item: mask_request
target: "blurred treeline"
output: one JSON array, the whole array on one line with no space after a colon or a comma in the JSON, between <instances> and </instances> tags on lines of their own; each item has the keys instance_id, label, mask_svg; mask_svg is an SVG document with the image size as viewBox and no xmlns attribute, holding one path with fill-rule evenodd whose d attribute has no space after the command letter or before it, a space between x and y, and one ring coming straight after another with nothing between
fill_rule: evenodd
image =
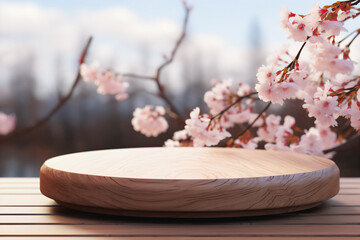
<instances>
[{"instance_id":1,"label":"blurred treeline","mask_svg":"<svg viewBox=\"0 0 360 240\"><path fill-rule=\"evenodd\" d=\"M170 130L156 138L148 138L134 131L131 125L132 112L137 106L142 107L147 104L162 104L162 101L150 94L141 94L144 87L142 82L132 82L131 96L128 100L121 102L116 101L113 97L97 95L94 87L89 84L81 82L70 100L47 124L28 135L0 145L0 177L7 176L38 176L40 167L46 159L58 155L81 151L117 148L152 146L161 146L166 139L171 138L174 131L182 128L184 126L176 126L174 121L170 121ZM30 57L13 69L6 94L0 94L0 110L9 113L14 112L17 117L17 128L27 126L43 116L57 103L60 95L68 92L68 87L63 85L64 80L59 73L57 84L58 94L49 95L45 98L39 98L36 93L36 80L33 71L32 64L36 59ZM166 92L183 114L184 118L188 118L188 112L199 105L203 112L207 110L203 100L203 95L211 86L207 70L201 68L201 64L195 59L190 60L180 54L178 64L183 65L181 75L186 87L179 93L170 88ZM353 148L343 150L336 155L335 160L340 168L342 176L360 176L360 151L358 142L353 144ZM307 128L313 125L313 119L309 119L306 112L301 108L302 102L293 100L288 102L282 107L271 106L270 112L284 116L288 114L296 117L298 127ZM264 54L261 50L258 36L255 36L254 44L248 53L249 65L246 70L250 77L243 80L254 86L256 70L264 61ZM259 111L263 105L259 104L255 110Z\"/></svg>"}]
</instances>

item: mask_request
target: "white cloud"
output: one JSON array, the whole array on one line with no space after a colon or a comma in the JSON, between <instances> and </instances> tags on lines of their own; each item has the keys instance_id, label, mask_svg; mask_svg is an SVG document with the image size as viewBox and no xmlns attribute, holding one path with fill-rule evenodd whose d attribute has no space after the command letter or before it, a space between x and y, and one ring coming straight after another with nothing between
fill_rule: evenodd
<instances>
[{"instance_id":1,"label":"white cloud","mask_svg":"<svg viewBox=\"0 0 360 240\"><path fill-rule=\"evenodd\" d=\"M29 52L35 55L35 69L36 77L40 82L40 93L43 94L55 85L55 71L54 64L59 56L64 62L64 76L71 81L76 67L74 64L78 57L81 45L89 34L94 34L94 39L90 56L94 60L98 58L105 63L124 71L136 69L141 71L144 60L144 48L148 52L149 74L162 60L162 54L168 54L172 48L180 32L180 25L167 19L146 20L127 9L122 7L118 7L88 11L78 11L70 16L59 10L28 3L0 3L0 33L2 37L0 44L0 66L10 65L17 58L21 59L22 54L17 52ZM222 37L192 33L180 50L179 55L191 61L196 61L196 65L208 70L206 76L220 75L228 75L232 73L239 72L244 62L244 57L239 48L229 45ZM177 60L170 69L174 71L172 75L176 82L184 82L179 75L181 58ZM0 74L0 82L6 76Z\"/></svg>"}]
</instances>

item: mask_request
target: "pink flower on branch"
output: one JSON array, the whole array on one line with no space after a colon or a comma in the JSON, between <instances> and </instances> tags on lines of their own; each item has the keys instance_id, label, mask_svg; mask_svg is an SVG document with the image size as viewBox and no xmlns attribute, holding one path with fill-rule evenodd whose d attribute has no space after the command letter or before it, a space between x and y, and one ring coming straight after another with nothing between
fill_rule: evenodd
<instances>
[{"instance_id":1,"label":"pink flower on branch","mask_svg":"<svg viewBox=\"0 0 360 240\"><path fill-rule=\"evenodd\" d=\"M82 78L83 76L84 81L92 83L98 86L97 93L104 95L110 94L111 95L115 95L115 98L119 101L124 100L128 98L128 93L127 95L126 91L129 86L129 83L123 81L119 75L109 70L103 70L97 62L92 63L94 64L88 65L84 63L80 66L80 71Z\"/></svg>"},{"instance_id":2,"label":"pink flower on branch","mask_svg":"<svg viewBox=\"0 0 360 240\"><path fill-rule=\"evenodd\" d=\"M207 104L209 108L212 115L219 117L222 127L227 128L233 127L236 124L247 122L249 121L251 114L254 100L249 97L245 97L254 92L249 85L245 84L239 84L235 85L231 79L228 79L221 82L217 82L211 90L206 92L204 96L204 100ZM244 97L244 100L239 98ZM227 109L227 112L222 110Z\"/></svg>"},{"instance_id":3,"label":"pink flower on branch","mask_svg":"<svg viewBox=\"0 0 360 240\"><path fill-rule=\"evenodd\" d=\"M190 118L185 121L186 125L185 126L185 130L187 131L188 135L192 137L193 141L194 147L211 146L216 145L222 140L226 138L231 136L230 133L225 130L219 123L215 121L211 121L208 115L200 115L200 108L195 108L190 114Z\"/></svg>"},{"instance_id":4,"label":"pink flower on branch","mask_svg":"<svg viewBox=\"0 0 360 240\"><path fill-rule=\"evenodd\" d=\"M13 131L15 127L16 123L16 118L14 114L12 114L8 115L2 112L0 112L0 135L6 135Z\"/></svg>"},{"instance_id":5,"label":"pink flower on branch","mask_svg":"<svg viewBox=\"0 0 360 240\"><path fill-rule=\"evenodd\" d=\"M165 111L164 107L160 106L154 107L150 105L148 105L143 108L136 108L133 114L133 118L131 122L134 128L134 130L139 132L143 134L148 137L155 137L164 132L168 129L168 123L164 117L162 116L165 115Z\"/></svg>"}]
</instances>

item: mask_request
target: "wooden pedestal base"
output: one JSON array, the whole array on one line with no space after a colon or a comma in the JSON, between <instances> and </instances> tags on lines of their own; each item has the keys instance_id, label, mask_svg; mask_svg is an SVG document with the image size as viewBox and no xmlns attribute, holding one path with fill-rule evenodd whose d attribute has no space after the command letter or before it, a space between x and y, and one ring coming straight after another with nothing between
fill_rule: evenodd
<instances>
[{"instance_id":1,"label":"wooden pedestal base","mask_svg":"<svg viewBox=\"0 0 360 240\"><path fill-rule=\"evenodd\" d=\"M249 150L230 148L134 148L77 153L56 157L46 161L43 165L40 172L40 188L42 193L65 206L85 211L128 216L163 217L230 217L264 215L303 210L315 206L337 194L339 190L339 170L334 162L324 158L289 152L282 152L258 150Z\"/></svg>"}]
</instances>

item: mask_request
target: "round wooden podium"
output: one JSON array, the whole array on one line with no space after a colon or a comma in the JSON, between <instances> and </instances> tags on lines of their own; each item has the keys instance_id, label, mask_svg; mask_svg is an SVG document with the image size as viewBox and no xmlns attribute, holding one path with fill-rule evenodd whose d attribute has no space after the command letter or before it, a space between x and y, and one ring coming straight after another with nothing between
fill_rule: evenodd
<instances>
[{"instance_id":1,"label":"round wooden podium","mask_svg":"<svg viewBox=\"0 0 360 240\"><path fill-rule=\"evenodd\" d=\"M40 188L42 193L65 206L79 210L100 213L130 216L157 217L231 217L275 214L302 210L316 206L337 194L339 190L339 170L335 163L328 159L291 152L284 152L227 148L133 148L75 153L56 157L46 161L40 169Z\"/></svg>"}]
</instances>

